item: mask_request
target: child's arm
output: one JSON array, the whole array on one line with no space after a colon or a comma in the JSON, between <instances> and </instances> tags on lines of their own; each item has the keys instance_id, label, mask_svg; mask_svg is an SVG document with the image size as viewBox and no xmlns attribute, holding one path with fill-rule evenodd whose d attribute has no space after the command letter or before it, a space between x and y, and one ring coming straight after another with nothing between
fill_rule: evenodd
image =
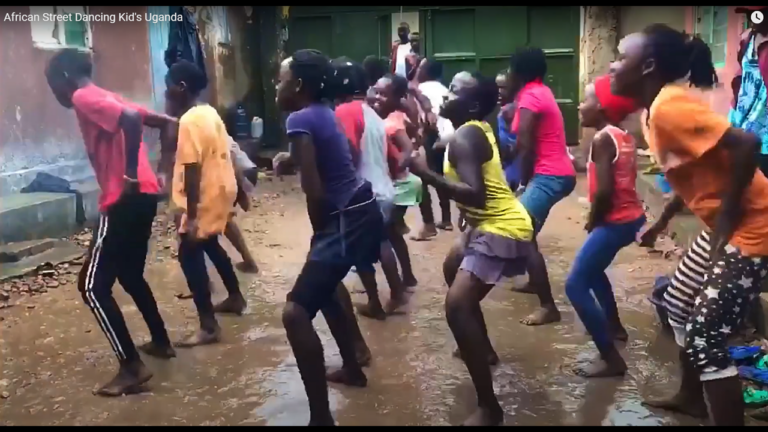
<instances>
[{"instance_id":1,"label":"child's arm","mask_svg":"<svg viewBox=\"0 0 768 432\"><path fill-rule=\"evenodd\" d=\"M596 168L597 176L597 191L593 198L587 223L585 228L589 233L595 228L605 222L605 217L610 210L612 205L612 199L614 188L613 162L616 157L616 148L611 137L608 133L602 133L595 137L593 144L592 158Z\"/></svg>"}]
</instances>

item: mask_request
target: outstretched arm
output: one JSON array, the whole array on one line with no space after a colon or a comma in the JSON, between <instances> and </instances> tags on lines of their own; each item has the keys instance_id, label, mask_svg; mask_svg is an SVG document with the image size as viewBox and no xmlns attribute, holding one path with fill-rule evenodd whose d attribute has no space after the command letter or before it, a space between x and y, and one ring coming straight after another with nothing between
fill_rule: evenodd
<instances>
[{"instance_id":1,"label":"outstretched arm","mask_svg":"<svg viewBox=\"0 0 768 432\"><path fill-rule=\"evenodd\" d=\"M456 171L459 178L459 182L452 181L443 176L432 171L427 167L424 155L420 152L419 161L411 165L411 171L418 176L426 183L435 187L438 191L443 192L452 199L469 207L480 208L485 207L486 197L486 189L482 173L482 165L491 158L492 152L490 145L482 130L474 126L459 128L448 150L448 156L452 165L456 167Z\"/></svg>"}]
</instances>

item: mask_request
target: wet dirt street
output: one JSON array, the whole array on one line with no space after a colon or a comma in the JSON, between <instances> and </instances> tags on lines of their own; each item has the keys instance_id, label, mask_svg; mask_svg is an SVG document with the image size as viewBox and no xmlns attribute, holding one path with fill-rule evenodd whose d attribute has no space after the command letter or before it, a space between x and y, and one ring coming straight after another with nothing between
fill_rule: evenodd
<instances>
[{"instance_id":1,"label":"wet dirt street","mask_svg":"<svg viewBox=\"0 0 768 432\"><path fill-rule=\"evenodd\" d=\"M116 364L108 344L72 283L38 297L26 298L13 307L0 311L2 361L0 425L302 425L308 422L308 409L302 383L281 324L282 305L306 255L310 230L303 197L294 178L259 184L255 210L238 218L262 271L257 275L239 275L250 306L244 317L222 317L223 341L220 345L178 351L178 358L165 362L149 358L145 360L155 375L146 394L107 400L91 395L91 389L111 378ZM513 293L506 287L497 287L483 304L490 335L502 362L494 371L496 388L506 412L506 425L696 425L696 420L648 410L639 403L642 396L666 394L677 387L673 342L659 333L647 298L654 276L670 271L674 263L633 246L621 252L609 273L630 339L623 351L631 372L623 379L583 380L569 371L572 364L597 355L563 294L563 283L573 257L583 240L584 182L574 194L555 208L540 238L564 321L544 327L526 327L518 322L537 305L535 296ZM442 259L458 233L443 233L430 242L408 242L419 283L407 315L391 317L385 322L359 320L374 356L367 389L330 388L336 420L342 425L443 425L460 423L474 408L474 392L464 365L450 355L455 346L444 317L443 301L446 290L441 271ZM175 294L187 291L182 273L168 251L171 239L153 240L153 251L146 272L172 337L179 338L197 325L192 302L175 298ZM146 340L149 334L130 298L116 285L115 292L136 341ZM326 364L340 365L340 356L321 316L316 320L326 351ZM413 230L420 226L419 211L409 209L408 222ZM224 294L214 269L210 271L217 285L217 298ZM350 290L359 283L353 273L347 279ZM379 273L382 296L388 295L383 275ZM353 300L362 302L365 296L354 293ZM224 242L237 262L238 255Z\"/></svg>"}]
</instances>

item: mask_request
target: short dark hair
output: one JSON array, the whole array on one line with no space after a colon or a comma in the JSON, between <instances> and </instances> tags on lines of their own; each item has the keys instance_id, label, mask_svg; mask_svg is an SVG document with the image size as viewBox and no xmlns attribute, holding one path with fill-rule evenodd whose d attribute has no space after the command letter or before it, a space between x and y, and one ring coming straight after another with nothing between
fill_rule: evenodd
<instances>
[{"instance_id":1,"label":"short dark hair","mask_svg":"<svg viewBox=\"0 0 768 432\"><path fill-rule=\"evenodd\" d=\"M547 69L546 56L544 52L541 48L533 47L521 47L510 57L510 71L516 76L526 83L539 79L543 80L546 75Z\"/></svg>"},{"instance_id":2,"label":"short dark hair","mask_svg":"<svg viewBox=\"0 0 768 432\"><path fill-rule=\"evenodd\" d=\"M363 61L362 65L365 70L369 86L373 86L377 81L387 73L388 69L388 64L384 60L377 56L371 55L366 57Z\"/></svg>"},{"instance_id":3,"label":"short dark hair","mask_svg":"<svg viewBox=\"0 0 768 432\"><path fill-rule=\"evenodd\" d=\"M55 53L49 61L46 70L46 74L49 79L54 77L55 74L57 78L67 78L75 80L82 78L91 78L92 74L93 66L91 59L90 54L73 48L66 48Z\"/></svg>"},{"instance_id":4,"label":"short dark hair","mask_svg":"<svg viewBox=\"0 0 768 432\"><path fill-rule=\"evenodd\" d=\"M335 86L334 92L336 97L347 97L365 95L368 87L366 72L362 65L347 57L340 57L332 61L332 65L335 71L335 76L334 80Z\"/></svg>"},{"instance_id":5,"label":"short dark hair","mask_svg":"<svg viewBox=\"0 0 768 432\"><path fill-rule=\"evenodd\" d=\"M425 71L426 74L429 79L438 81L442 79L443 73L443 64L431 57L425 59L426 64Z\"/></svg>"},{"instance_id":6,"label":"short dark hair","mask_svg":"<svg viewBox=\"0 0 768 432\"><path fill-rule=\"evenodd\" d=\"M711 88L719 81L712 60L712 54L707 44L698 37L693 37L663 24L654 24L645 28L642 33L649 39L647 43L650 50L650 55L654 60L660 76L665 83L670 83L681 79L689 75L689 81L692 86L702 88Z\"/></svg>"},{"instance_id":7,"label":"short dark hair","mask_svg":"<svg viewBox=\"0 0 768 432\"><path fill-rule=\"evenodd\" d=\"M405 97L408 91L408 81L403 77L399 75L390 73L382 77L390 80L392 84L393 96L399 98Z\"/></svg>"},{"instance_id":8,"label":"short dark hair","mask_svg":"<svg viewBox=\"0 0 768 432\"><path fill-rule=\"evenodd\" d=\"M487 117L493 112L497 105L498 97L498 87L494 79L485 76L479 72L475 72L471 75L475 80L477 84L475 91L476 98L479 105L478 115L480 119L484 119Z\"/></svg>"},{"instance_id":9,"label":"short dark hair","mask_svg":"<svg viewBox=\"0 0 768 432\"><path fill-rule=\"evenodd\" d=\"M198 66L191 62L182 59L171 65L168 72L168 77L172 83L177 84L184 82L189 92L195 96L199 95L208 85L208 80L206 75Z\"/></svg>"},{"instance_id":10,"label":"short dark hair","mask_svg":"<svg viewBox=\"0 0 768 432\"><path fill-rule=\"evenodd\" d=\"M294 79L301 79L302 83L302 89L307 92L313 102L319 102L323 100L333 100L335 96L332 88L332 82L335 72L328 57L318 50L309 49L297 50L293 55L289 66Z\"/></svg>"}]
</instances>

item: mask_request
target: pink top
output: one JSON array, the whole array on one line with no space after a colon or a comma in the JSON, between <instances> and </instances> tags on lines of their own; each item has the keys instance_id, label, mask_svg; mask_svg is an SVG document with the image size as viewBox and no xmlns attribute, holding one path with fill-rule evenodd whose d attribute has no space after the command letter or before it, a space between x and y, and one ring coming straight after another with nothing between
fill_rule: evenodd
<instances>
[{"instance_id":1,"label":"pink top","mask_svg":"<svg viewBox=\"0 0 768 432\"><path fill-rule=\"evenodd\" d=\"M595 138L607 133L612 139L616 148L617 155L613 162L613 169L614 185L611 210L606 216L606 222L615 223L627 223L637 219L644 214L644 209L636 191L636 184L637 172L635 140L630 134L617 127L609 125L596 134ZM590 147L587 169L590 202L594 202L594 197L598 190L596 166L592 159L592 151Z\"/></svg>"},{"instance_id":2,"label":"pink top","mask_svg":"<svg viewBox=\"0 0 768 432\"><path fill-rule=\"evenodd\" d=\"M409 171L399 171L398 169L403 150L398 147L394 137L400 131L405 131L406 127L405 123L407 120L405 114L400 111L394 111L384 120L386 137L387 137L388 153L392 154L392 157L388 157L388 161L390 168L390 174L393 179L401 179L407 177Z\"/></svg>"},{"instance_id":3,"label":"pink top","mask_svg":"<svg viewBox=\"0 0 768 432\"><path fill-rule=\"evenodd\" d=\"M527 109L538 115L538 120L535 135L535 153L534 174L561 176L575 176L575 170L567 151L563 117L552 91L545 85L538 80L527 84L519 93L515 101L517 106L511 129L519 136L519 109Z\"/></svg>"},{"instance_id":4,"label":"pink top","mask_svg":"<svg viewBox=\"0 0 768 432\"><path fill-rule=\"evenodd\" d=\"M125 167L125 141L119 122L124 108L130 108L140 113L143 117L147 115L147 110L142 107L124 100L116 94L101 88L92 83L74 92L72 100L87 152L101 190L99 201L99 211L104 212L120 198L123 190ZM149 162L146 147L142 141L139 150L137 172L140 193L157 194L159 190L157 179Z\"/></svg>"}]
</instances>

